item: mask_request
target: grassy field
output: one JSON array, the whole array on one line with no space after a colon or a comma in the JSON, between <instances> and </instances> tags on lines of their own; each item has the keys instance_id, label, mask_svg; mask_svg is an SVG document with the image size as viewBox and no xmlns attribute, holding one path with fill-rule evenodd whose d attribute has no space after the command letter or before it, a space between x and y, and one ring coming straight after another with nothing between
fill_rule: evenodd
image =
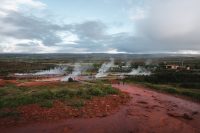
<instances>
[{"instance_id":1,"label":"grassy field","mask_svg":"<svg viewBox=\"0 0 200 133\"><path fill-rule=\"evenodd\" d=\"M53 105L53 101L55 100L59 100L65 103L70 106L75 107L80 107L84 106L84 101L92 98L95 96L104 96L112 94L120 94L119 90L117 90L108 85L104 85L100 83L94 84L85 84L73 82L71 83L62 83L49 86L26 87L18 87L13 84L9 84L5 86L0 88L0 117L2 117L6 115L17 115L17 112L8 113L4 112L2 112L3 109L8 108L15 108L23 105L34 104L38 104L42 107L51 108Z\"/></svg>"}]
</instances>

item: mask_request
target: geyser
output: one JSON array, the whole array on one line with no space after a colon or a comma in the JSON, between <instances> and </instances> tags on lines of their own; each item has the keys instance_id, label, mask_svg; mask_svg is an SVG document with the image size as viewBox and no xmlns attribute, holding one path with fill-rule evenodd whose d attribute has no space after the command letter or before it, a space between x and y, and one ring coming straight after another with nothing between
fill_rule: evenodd
<instances>
[{"instance_id":1,"label":"geyser","mask_svg":"<svg viewBox=\"0 0 200 133\"><path fill-rule=\"evenodd\" d=\"M74 66L73 72L62 79L60 80L63 81L68 81L69 78L74 78L80 75L81 73L81 67L80 63L75 63Z\"/></svg>"},{"instance_id":2,"label":"geyser","mask_svg":"<svg viewBox=\"0 0 200 133\"><path fill-rule=\"evenodd\" d=\"M111 67L114 65L114 59L112 58L110 58L110 62L106 63L103 63L99 70L98 71L98 72L95 76L96 78L105 77L109 74L107 72L110 68Z\"/></svg>"}]
</instances>

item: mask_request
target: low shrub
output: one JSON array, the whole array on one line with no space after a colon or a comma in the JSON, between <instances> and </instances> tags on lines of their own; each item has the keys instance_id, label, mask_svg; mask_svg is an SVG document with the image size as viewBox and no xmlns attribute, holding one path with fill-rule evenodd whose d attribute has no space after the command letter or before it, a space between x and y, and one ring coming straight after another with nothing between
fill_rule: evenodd
<instances>
[{"instance_id":1,"label":"low shrub","mask_svg":"<svg viewBox=\"0 0 200 133\"><path fill-rule=\"evenodd\" d=\"M73 99L75 100L71 100L69 104L70 106L74 107L79 108L84 106L84 101L81 99Z\"/></svg>"},{"instance_id":2,"label":"low shrub","mask_svg":"<svg viewBox=\"0 0 200 133\"><path fill-rule=\"evenodd\" d=\"M49 100L46 100L42 102L41 101L40 106L43 107L48 108L52 108L53 106L53 101Z\"/></svg>"},{"instance_id":3,"label":"low shrub","mask_svg":"<svg viewBox=\"0 0 200 133\"><path fill-rule=\"evenodd\" d=\"M10 90L7 92L12 94L10 96L6 96L4 92L4 90L0 91L0 96L1 94L4 96L0 97L0 110L1 108L10 107L17 107L23 105L32 104L36 104L37 102L40 106L45 107L52 107L53 101L57 99L57 100L61 100L65 101L66 100L70 100L75 98L82 99L90 99L94 96L103 96L111 94L118 94L119 92L119 90L115 89L110 86L106 86L97 84L98 85L86 86L85 86L79 89L75 88L74 89L62 88L64 89L58 88L55 90L47 88L40 87L39 89L37 88L29 88L29 90L25 88L22 88L18 89L16 85L15 87L16 89L15 90L23 90L21 91L17 91L13 93L12 92L14 91ZM29 93L30 91L30 89L35 89ZM38 89L37 90L37 91L34 90ZM80 102L76 103L79 104L79 103ZM25 91L28 90L27 92Z\"/></svg>"},{"instance_id":4,"label":"low shrub","mask_svg":"<svg viewBox=\"0 0 200 133\"><path fill-rule=\"evenodd\" d=\"M88 93L94 96L101 96L105 95L103 91L101 89L97 88L90 88L88 91L90 92Z\"/></svg>"},{"instance_id":5,"label":"low shrub","mask_svg":"<svg viewBox=\"0 0 200 133\"><path fill-rule=\"evenodd\" d=\"M183 83L179 84L180 87L187 88L200 89L200 83Z\"/></svg>"},{"instance_id":6,"label":"low shrub","mask_svg":"<svg viewBox=\"0 0 200 133\"><path fill-rule=\"evenodd\" d=\"M15 117L15 118L20 116L20 113L16 111L11 111L13 112L8 111L10 112L0 111L0 118L11 117Z\"/></svg>"},{"instance_id":7,"label":"low shrub","mask_svg":"<svg viewBox=\"0 0 200 133\"><path fill-rule=\"evenodd\" d=\"M174 94L179 92L174 88L167 88L163 90L166 92L170 93Z\"/></svg>"},{"instance_id":8,"label":"low shrub","mask_svg":"<svg viewBox=\"0 0 200 133\"><path fill-rule=\"evenodd\" d=\"M6 94L6 91L2 89L0 89L0 96L2 96Z\"/></svg>"},{"instance_id":9,"label":"low shrub","mask_svg":"<svg viewBox=\"0 0 200 133\"><path fill-rule=\"evenodd\" d=\"M200 100L200 94L188 91L184 91L180 93L183 95L188 96L198 100Z\"/></svg>"},{"instance_id":10,"label":"low shrub","mask_svg":"<svg viewBox=\"0 0 200 133\"><path fill-rule=\"evenodd\" d=\"M107 87L104 89L103 89L106 94L119 94L119 90L115 89L110 86L108 87Z\"/></svg>"}]
</instances>

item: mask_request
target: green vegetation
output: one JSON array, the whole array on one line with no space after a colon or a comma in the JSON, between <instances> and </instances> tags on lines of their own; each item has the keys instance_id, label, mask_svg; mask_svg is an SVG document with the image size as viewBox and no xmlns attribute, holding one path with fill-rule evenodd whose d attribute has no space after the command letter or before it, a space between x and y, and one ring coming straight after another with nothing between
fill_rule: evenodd
<instances>
[{"instance_id":1,"label":"green vegetation","mask_svg":"<svg viewBox=\"0 0 200 133\"><path fill-rule=\"evenodd\" d=\"M35 72L39 70L50 70L48 69L52 68L56 66L53 64L48 64L42 63L32 62L16 61L10 62L12 61L0 61L0 76L6 76L11 73L24 73Z\"/></svg>"},{"instance_id":2,"label":"green vegetation","mask_svg":"<svg viewBox=\"0 0 200 133\"><path fill-rule=\"evenodd\" d=\"M42 107L49 108L53 107L53 101L49 100L47 100L40 103L41 108Z\"/></svg>"},{"instance_id":3,"label":"green vegetation","mask_svg":"<svg viewBox=\"0 0 200 133\"><path fill-rule=\"evenodd\" d=\"M12 117L17 118L20 116L20 113L16 111L8 111L10 112L6 111L0 111L0 118L10 117L14 118Z\"/></svg>"},{"instance_id":4,"label":"green vegetation","mask_svg":"<svg viewBox=\"0 0 200 133\"><path fill-rule=\"evenodd\" d=\"M59 85L46 86L30 87L29 88L23 87L19 87L12 85L5 86L0 88L1 92L0 90L2 96L0 98L0 108L11 107L17 107L22 105L33 104L38 104L42 107L46 107L49 108L53 106L53 100L61 100L67 102L69 102L69 105L71 105L75 107L79 107L83 106L84 100L86 100L90 99L94 96L103 96L111 94L119 94L119 91L115 89L110 86L101 84L91 85L86 84L68 83L63 83Z\"/></svg>"},{"instance_id":5,"label":"green vegetation","mask_svg":"<svg viewBox=\"0 0 200 133\"><path fill-rule=\"evenodd\" d=\"M73 99L67 104L70 106L77 108L83 107L84 105L84 100L80 99Z\"/></svg>"},{"instance_id":6,"label":"green vegetation","mask_svg":"<svg viewBox=\"0 0 200 133\"><path fill-rule=\"evenodd\" d=\"M200 101L200 73L196 70L166 70L165 68L161 68L161 67L155 71L154 72L152 75L148 76L135 76L129 77L124 80L127 82L136 82L142 84L143 84L148 87L153 89L168 93L173 94L181 95L189 97L196 100Z\"/></svg>"},{"instance_id":7,"label":"green vegetation","mask_svg":"<svg viewBox=\"0 0 200 133\"><path fill-rule=\"evenodd\" d=\"M175 87L171 85L155 84L138 82L136 83L141 84L145 86L146 87L153 89L157 91L168 93L176 95L180 95L192 98L193 100L200 101L200 91L196 89L189 89L177 87Z\"/></svg>"},{"instance_id":8,"label":"green vegetation","mask_svg":"<svg viewBox=\"0 0 200 133\"><path fill-rule=\"evenodd\" d=\"M123 72L130 72L132 68L138 68L139 65L151 71L153 74L149 76L133 76L124 80L127 82L131 82L138 83L144 85L149 88L155 89L155 90L175 95L179 95L189 97L196 100L200 101L200 57L170 57L165 57L168 55L145 55L123 54L115 54L111 55L103 54L1 54L0 59L0 78L8 79L12 78L8 75L15 73L25 73L36 72L40 70L47 70L53 68L59 64L72 63L72 64L78 62L89 63L92 67L81 74L86 75L94 75L105 61L108 61L110 57L115 58L115 65L118 65L120 68L112 71L115 72L122 72L121 68L129 62L131 66L130 70L123 70ZM24 105L33 104L37 104L44 108L50 108L54 106L54 101L58 100L62 102L67 106L69 106L77 108L81 108L85 104L86 100L90 100L94 97L100 97L112 94L120 94L119 90L114 89L109 85L104 85L110 83L110 80L103 80L87 81L92 84L84 84L72 82L70 83L62 83L58 85L45 86L29 87L18 87L13 84L8 84L4 87L0 87L0 117L17 117L21 115L15 111L6 112L4 108L11 108L11 110L15 110L16 107ZM182 62L184 66L189 66L192 70L172 70L166 69L166 65L169 64L182 65ZM23 78L21 79L17 79L17 81L22 83L31 80L27 78ZM73 66L68 66L66 73L71 73L73 70ZM153 61L148 65L144 65L148 58Z\"/></svg>"},{"instance_id":9,"label":"green vegetation","mask_svg":"<svg viewBox=\"0 0 200 133\"><path fill-rule=\"evenodd\" d=\"M167 70L163 71L153 72L155 73L149 76L134 76L127 79L125 80L129 81L146 82L154 84L175 84L180 87L189 88L191 88L200 89L200 74L195 72L185 71L178 71L178 72L170 70L171 71Z\"/></svg>"}]
</instances>

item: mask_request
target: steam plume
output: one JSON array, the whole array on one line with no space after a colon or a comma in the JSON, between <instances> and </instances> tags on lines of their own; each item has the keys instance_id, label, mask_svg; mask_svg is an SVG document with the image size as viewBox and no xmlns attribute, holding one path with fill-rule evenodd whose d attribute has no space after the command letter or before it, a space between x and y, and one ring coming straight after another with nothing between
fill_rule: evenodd
<instances>
[{"instance_id":1,"label":"steam plume","mask_svg":"<svg viewBox=\"0 0 200 133\"><path fill-rule=\"evenodd\" d=\"M139 66L136 70L134 67L130 73L127 74L130 75L151 75L151 72L144 68Z\"/></svg>"},{"instance_id":2,"label":"steam plume","mask_svg":"<svg viewBox=\"0 0 200 133\"><path fill-rule=\"evenodd\" d=\"M114 59L112 58L110 58L110 62L106 63L103 63L101 67L98 71L98 73L94 76L97 78L104 77L108 75L108 73L106 73L109 69L111 67L114 65Z\"/></svg>"},{"instance_id":3,"label":"steam plume","mask_svg":"<svg viewBox=\"0 0 200 133\"><path fill-rule=\"evenodd\" d=\"M63 67L59 66L61 67L56 67L53 69L41 71L33 74L34 75L61 75L65 73L66 67Z\"/></svg>"},{"instance_id":4,"label":"steam plume","mask_svg":"<svg viewBox=\"0 0 200 133\"><path fill-rule=\"evenodd\" d=\"M70 78L75 78L77 76L81 74L81 67L80 63L75 63L74 68L72 73L60 80L63 81L68 81L69 78L72 77Z\"/></svg>"}]
</instances>

